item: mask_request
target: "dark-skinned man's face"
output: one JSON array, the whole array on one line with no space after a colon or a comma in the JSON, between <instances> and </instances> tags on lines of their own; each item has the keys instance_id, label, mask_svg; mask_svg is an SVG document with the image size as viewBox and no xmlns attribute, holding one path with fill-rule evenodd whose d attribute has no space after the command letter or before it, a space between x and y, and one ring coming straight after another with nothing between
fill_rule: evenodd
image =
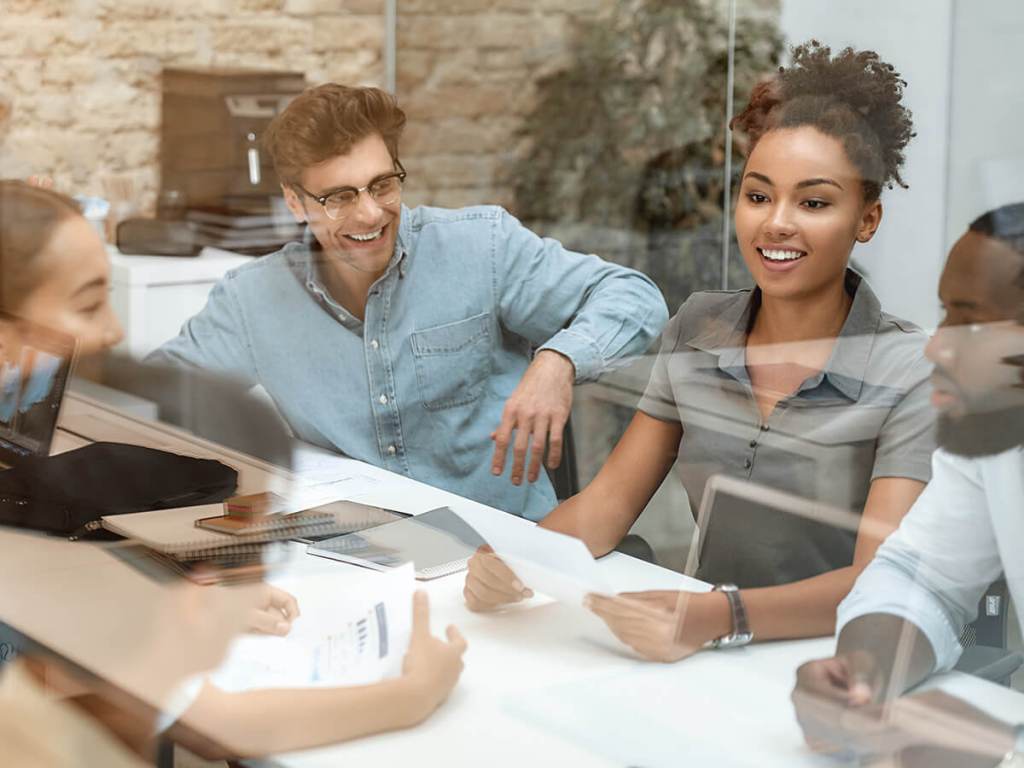
<instances>
[{"instance_id":1,"label":"dark-skinned man's face","mask_svg":"<svg viewBox=\"0 0 1024 768\"><path fill-rule=\"evenodd\" d=\"M945 312L945 318L927 347L926 354L934 364L932 404L939 410L938 437L940 446L954 453L969 456L991 455L1024 444L1024 386L1022 360L1024 353L1024 327L1021 323L1024 304L1024 287L1021 283L1024 256L1002 241L974 232L967 232L952 249L940 282L939 293Z\"/></svg>"}]
</instances>

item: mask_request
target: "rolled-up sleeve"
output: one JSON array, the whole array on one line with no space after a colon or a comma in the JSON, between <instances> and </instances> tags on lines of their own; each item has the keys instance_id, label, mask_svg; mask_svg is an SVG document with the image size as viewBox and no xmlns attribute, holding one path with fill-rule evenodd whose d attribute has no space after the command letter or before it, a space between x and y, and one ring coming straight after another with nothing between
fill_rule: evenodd
<instances>
[{"instance_id":1,"label":"rolled-up sleeve","mask_svg":"<svg viewBox=\"0 0 1024 768\"><path fill-rule=\"evenodd\" d=\"M927 483L931 477L931 460L935 447L935 412L930 403L931 383L922 375L921 379L908 389L886 418L878 435L871 480L883 477L898 477L912 479ZM922 360L916 366L923 372L927 372L929 368Z\"/></svg>"},{"instance_id":2,"label":"rolled-up sleeve","mask_svg":"<svg viewBox=\"0 0 1024 768\"><path fill-rule=\"evenodd\" d=\"M896 615L916 625L929 640L936 657L936 672L951 669L960 656L959 636L963 626L975 618L978 602L987 587L1002 570L983 485L975 463L938 450L934 453L932 480L904 519L899 529L888 538L838 609L837 632L858 617L878 613Z\"/></svg>"},{"instance_id":3,"label":"rolled-up sleeve","mask_svg":"<svg viewBox=\"0 0 1024 768\"><path fill-rule=\"evenodd\" d=\"M187 321L178 336L164 344L147 357L147 363L177 365L228 374L249 386L258 384L258 376L245 326L243 314L232 291L231 281L234 277L230 273L214 286L202 311Z\"/></svg>"},{"instance_id":4,"label":"rolled-up sleeve","mask_svg":"<svg viewBox=\"0 0 1024 768\"><path fill-rule=\"evenodd\" d=\"M682 310L669 321L662 334L662 341L646 388L637 406L638 410L654 418L664 421L680 422L681 418L668 371L668 363L674 353L678 351Z\"/></svg>"},{"instance_id":5,"label":"rolled-up sleeve","mask_svg":"<svg viewBox=\"0 0 1024 768\"><path fill-rule=\"evenodd\" d=\"M668 312L664 299L655 284L640 272L605 261L594 255L586 255L570 251L554 240L537 236L505 211L496 222L493 246L497 298L502 324L511 331L533 342L540 350L549 349L565 355L574 364L577 382L592 381L606 371L627 363L631 357L645 353L667 322Z\"/></svg>"}]
</instances>

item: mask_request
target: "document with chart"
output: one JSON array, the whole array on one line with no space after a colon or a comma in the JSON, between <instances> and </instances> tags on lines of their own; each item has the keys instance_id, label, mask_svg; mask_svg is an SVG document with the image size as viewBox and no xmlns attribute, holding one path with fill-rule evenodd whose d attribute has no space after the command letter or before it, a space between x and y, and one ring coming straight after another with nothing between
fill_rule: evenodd
<instances>
[{"instance_id":1,"label":"document with chart","mask_svg":"<svg viewBox=\"0 0 1024 768\"><path fill-rule=\"evenodd\" d=\"M284 687L288 688L370 684L399 674L411 633L412 601L415 585L412 564L388 573L355 570L344 579L321 577L280 579L274 583L298 599L300 614L287 637L248 635L236 639L220 669L212 677L213 682L224 690L233 691Z\"/></svg>"}]
</instances>

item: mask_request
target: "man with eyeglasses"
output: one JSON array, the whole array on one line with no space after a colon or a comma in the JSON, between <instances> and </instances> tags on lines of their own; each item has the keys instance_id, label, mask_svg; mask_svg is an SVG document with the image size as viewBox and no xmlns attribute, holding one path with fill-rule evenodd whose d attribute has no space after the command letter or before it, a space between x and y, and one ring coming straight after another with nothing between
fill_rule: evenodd
<instances>
[{"instance_id":1,"label":"man with eyeglasses","mask_svg":"<svg viewBox=\"0 0 1024 768\"><path fill-rule=\"evenodd\" d=\"M641 273L563 248L558 242L538 237L498 206L480 206L454 210L401 205L405 173L397 148L406 117L390 95L378 89L325 84L300 94L270 125L264 138L292 215L308 225L307 238L228 274L212 291L206 307L154 355L161 360L228 371L266 389L298 438L532 519L540 519L556 505L553 487L540 467L546 451L548 467L560 465L563 428L570 413L573 386L645 352L667 321L667 307L657 287ZM506 453L514 454L507 476Z\"/></svg>"},{"instance_id":2,"label":"man with eyeglasses","mask_svg":"<svg viewBox=\"0 0 1024 768\"><path fill-rule=\"evenodd\" d=\"M896 698L935 672L951 669L960 655L959 630L973 619L982 593L1002 572L1018 609L1024 607L1024 202L999 208L976 219L951 252L938 289L947 315L925 351L935 365L933 403L939 410L938 449L933 458L933 478L895 533L887 539L839 609L837 655L802 665L792 697L806 738L811 747L864 760L892 754L896 766L928 768L1024 768L1024 706L1015 723L1000 722L964 701L937 690Z\"/></svg>"}]
</instances>

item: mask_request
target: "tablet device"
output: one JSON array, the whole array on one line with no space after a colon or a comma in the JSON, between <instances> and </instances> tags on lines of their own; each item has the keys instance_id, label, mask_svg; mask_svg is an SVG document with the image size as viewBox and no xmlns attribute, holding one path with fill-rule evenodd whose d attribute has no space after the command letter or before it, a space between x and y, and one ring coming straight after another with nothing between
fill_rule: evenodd
<instances>
[{"instance_id":1,"label":"tablet device","mask_svg":"<svg viewBox=\"0 0 1024 768\"><path fill-rule=\"evenodd\" d=\"M74 356L75 342L73 337L0 312L0 462L9 467L24 457L45 456L49 453Z\"/></svg>"},{"instance_id":2,"label":"tablet device","mask_svg":"<svg viewBox=\"0 0 1024 768\"><path fill-rule=\"evenodd\" d=\"M412 561L417 579L428 580L465 570L468 560L484 542L478 533L448 507L440 507L415 516L382 525L363 531L330 538L308 547L309 554L383 571L387 571Z\"/></svg>"},{"instance_id":3,"label":"tablet device","mask_svg":"<svg viewBox=\"0 0 1024 768\"><path fill-rule=\"evenodd\" d=\"M349 500L338 500L313 507L306 511L328 513L333 516L333 522L325 533L307 532L295 537L300 543L314 544L346 534L359 532L410 517L410 514L372 505L364 504Z\"/></svg>"}]
</instances>

